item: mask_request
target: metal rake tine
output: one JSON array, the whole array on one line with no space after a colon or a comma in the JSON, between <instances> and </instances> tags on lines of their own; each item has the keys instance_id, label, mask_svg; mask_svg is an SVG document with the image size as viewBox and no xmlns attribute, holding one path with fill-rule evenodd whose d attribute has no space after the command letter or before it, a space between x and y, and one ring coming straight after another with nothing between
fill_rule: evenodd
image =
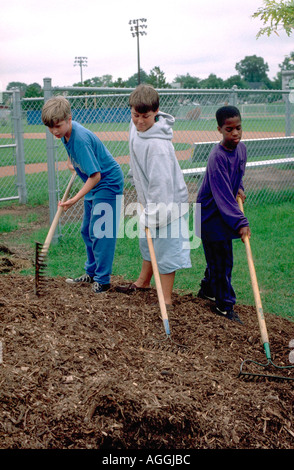
<instances>
[{"instance_id":1,"label":"metal rake tine","mask_svg":"<svg viewBox=\"0 0 294 470\"><path fill-rule=\"evenodd\" d=\"M170 349L179 351L183 349L189 350L188 346L180 344L173 340L170 335L166 335L166 337L162 339L152 338L147 339L146 342L153 345L152 349L161 350L163 345L163 349Z\"/></svg>"},{"instance_id":2,"label":"metal rake tine","mask_svg":"<svg viewBox=\"0 0 294 470\"><path fill-rule=\"evenodd\" d=\"M63 210L64 210L62 206L58 206L57 211L54 217L48 232L47 236L43 245L36 243L36 259L35 282L35 292L38 296L39 291L40 271L46 266L44 262L49 249L49 247L53 237ZM66 201L67 199L76 176L75 171L71 176L63 197L62 202Z\"/></svg>"},{"instance_id":3,"label":"metal rake tine","mask_svg":"<svg viewBox=\"0 0 294 470\"><path fill-rule=\"evenodd\" d=\"M273 380L284 381L293 381L294 377L289 376L285 376L273 374L271 373L251 372L250 371L246 372L243 371L243 367L244 365L249 363L253 364L257 367L266 369L272 366L276 369L281 370L290 370L294 368L294 366L278 366L273 363L270 358L266 363L260 363L256 361L248 359L246 359L241 363L240 370L238 376L238 377L261 378L265 378Z\"/></svg>"},{"instance_id":4,"label":"metal rake tine","mask_svg":"<svg viewBox=\"0 0 294 470\"><path fill-rule=\"evenodd\" d=\"M256 310L261 337L265 354L268 362L265 364L260 364L255 361L247 360L247 362L254 363L260 367L267 367L270 365L279 370L288 368L286 369L294 368L294 366L283 367L275 365L272 361L268 334L261 300L255 268L253 260L249 238L250 237L246 236L244 241L247 258L251 281L255 302ZM244 213L243 203L241 198L238 195L237 200L240 210ZM281 380L293 380L292 378L286 377L281 378ZM260 374L262 376L266 375Z\"/></svg>"},{"instance_id":5,"label":"metal rake tine","mask_svg":"<svg viewBox=\"0 0 294 470\"><path fill-rule=\"evenodd\" d=\"M39 295L40 291L39 292L42 277L44 273L44 271L47 265L44 263L46 257L43 253L44 246L41 243L37 242L36 243L35 266L35 284L34 291L36 295Z\"/></svg>"}]
</instances>

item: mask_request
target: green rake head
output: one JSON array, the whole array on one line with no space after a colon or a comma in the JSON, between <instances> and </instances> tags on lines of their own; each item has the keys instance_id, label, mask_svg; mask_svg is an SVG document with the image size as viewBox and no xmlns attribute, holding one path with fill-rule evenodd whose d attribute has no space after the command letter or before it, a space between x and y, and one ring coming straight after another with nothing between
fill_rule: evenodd
<instances>
[{"instance_id":1,"label":"green rake head","mask_svg":"<svg viewBox=\"0 0 294 470\"><path fill-rule=\"evenodd\" d=\"M294 381L294 376L290 374L294 367L294 366L278 366L269 359L266 363L260 363L254 360L246 359L241 364L239 373L238 377L250 379L254 379L263 378L271 380L282 381ZM280 371L283 375L278 375L275 371Z\"/></svg>"}]
</instances>

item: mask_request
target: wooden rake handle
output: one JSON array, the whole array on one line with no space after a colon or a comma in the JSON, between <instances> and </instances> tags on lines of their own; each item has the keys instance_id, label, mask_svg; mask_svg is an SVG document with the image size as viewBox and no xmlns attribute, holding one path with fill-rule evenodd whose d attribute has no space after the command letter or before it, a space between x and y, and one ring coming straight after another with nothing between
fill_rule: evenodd
<instances>
[{"instance_id":1,"label":"wooden rake handle","mask_svg":"<svg viewBox=\"0 0 294 470\"><path fill-rule=\"evenodd\" d=\"M62 206L58 206L58 208L47 235L41 251L42 256L43 256L47 253L54 234L59 220L61 215L64 210ZM75 171L71 177L64 194L62 199L61 202L65 202L68 198L71 189L75 179L76 175Z\"/></svg>"},{"instance_id":2,"label":"wooden rake handle","mask_svg":"<svg viewBox=\"0 0 294 470\"><path fill-rule=\"evenodd\" d=\"M268 344L269 340L266 326L260 294L257 279L251 248L249 238L246 234L244 242L247 256L248 264L251 280L255 302L257 316L262 340L264 344ZM242 198L238 195L237 200L240 210L244 213Z\"/></svg>"},{"instance_id":3,"label":"wooden rake handle","mask_svg":"<svg viewBox=\"0 0 294 470\"><path fill-rule=\"evenodd\" d=\"M150 231L149 227L145 227L146 236L150 255L151 261L156 287L158 297L161 313L162 318L166 334L169 336L170 335L170 331L168 318L166 306L162 289L161 281L155 254L154 248Z\"/></svg>"}]
</instances>

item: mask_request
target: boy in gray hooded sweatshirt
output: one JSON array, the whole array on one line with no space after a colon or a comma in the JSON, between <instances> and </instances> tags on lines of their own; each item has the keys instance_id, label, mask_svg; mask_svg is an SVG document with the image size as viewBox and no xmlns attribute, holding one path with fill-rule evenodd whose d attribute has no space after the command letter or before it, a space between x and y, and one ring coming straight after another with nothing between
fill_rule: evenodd
<instances>
[{"instance_id":1,"label":"boy in gray hooded sweatshirt","mask_svg":"<svg viewBox=\"0 0 294 470\"><path fill-rule=\"evenodd\" d=\"M172 127L175 121L174 117L159 110L159 96L156 90L148 85L139 85L131 94L129 100L132 120L130 126L129 142L130 148L130 165L139 203L143 208L140 218L140 224L141 232L139 240L140 248L143 260L140 275L136 281L127 286L121 286L116 289L121 292L130 293L137 290L150 288L150 283L153 273L147 241L144 228L148 227L151 231L156 258L161 279L163 293L166 305L172 305L172 293L176 270L191 267L190 255L189 234L187 221L188 215L188 191L172 145L173 132Z\"/></svg>"}]
</instances>

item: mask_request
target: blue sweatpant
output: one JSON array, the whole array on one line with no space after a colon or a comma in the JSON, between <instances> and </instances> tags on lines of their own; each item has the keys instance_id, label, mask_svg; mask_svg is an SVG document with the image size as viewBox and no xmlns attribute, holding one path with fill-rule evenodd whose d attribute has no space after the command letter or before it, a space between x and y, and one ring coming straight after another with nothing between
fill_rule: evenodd
<instances>
[{"instance_id":1,"label":"blue sweatpant","mask_svg":"<svg viewBox=\"0 0 294 470\"><path fill-rule=\"evenodd\" d=\"M223 311L231 311L236 302L236 298L234 290L231 283L231 279L233 266L233 253L232 240L216 241L208 241L203 238L202 242L207 265L204 277L201 282L201 290L208 295L216 298L216 305Z\"/></svg>"},{"instance_id":2,"label":"blue sweatpant","mask_svg":"<svg viewBox=\"0 0 294 470\"><path fill-rule=\"evenodd\" d=\"M116 195L107 199L104 197L97 197L92 200L84 200L84 213L81 231L82 237L86 246L87 259L85 263L85 270L87 274L94 278L94 280L100 284L109 284L111 275L118 230L121 210L122 195Z\"/></svg>"}]
</instances>

